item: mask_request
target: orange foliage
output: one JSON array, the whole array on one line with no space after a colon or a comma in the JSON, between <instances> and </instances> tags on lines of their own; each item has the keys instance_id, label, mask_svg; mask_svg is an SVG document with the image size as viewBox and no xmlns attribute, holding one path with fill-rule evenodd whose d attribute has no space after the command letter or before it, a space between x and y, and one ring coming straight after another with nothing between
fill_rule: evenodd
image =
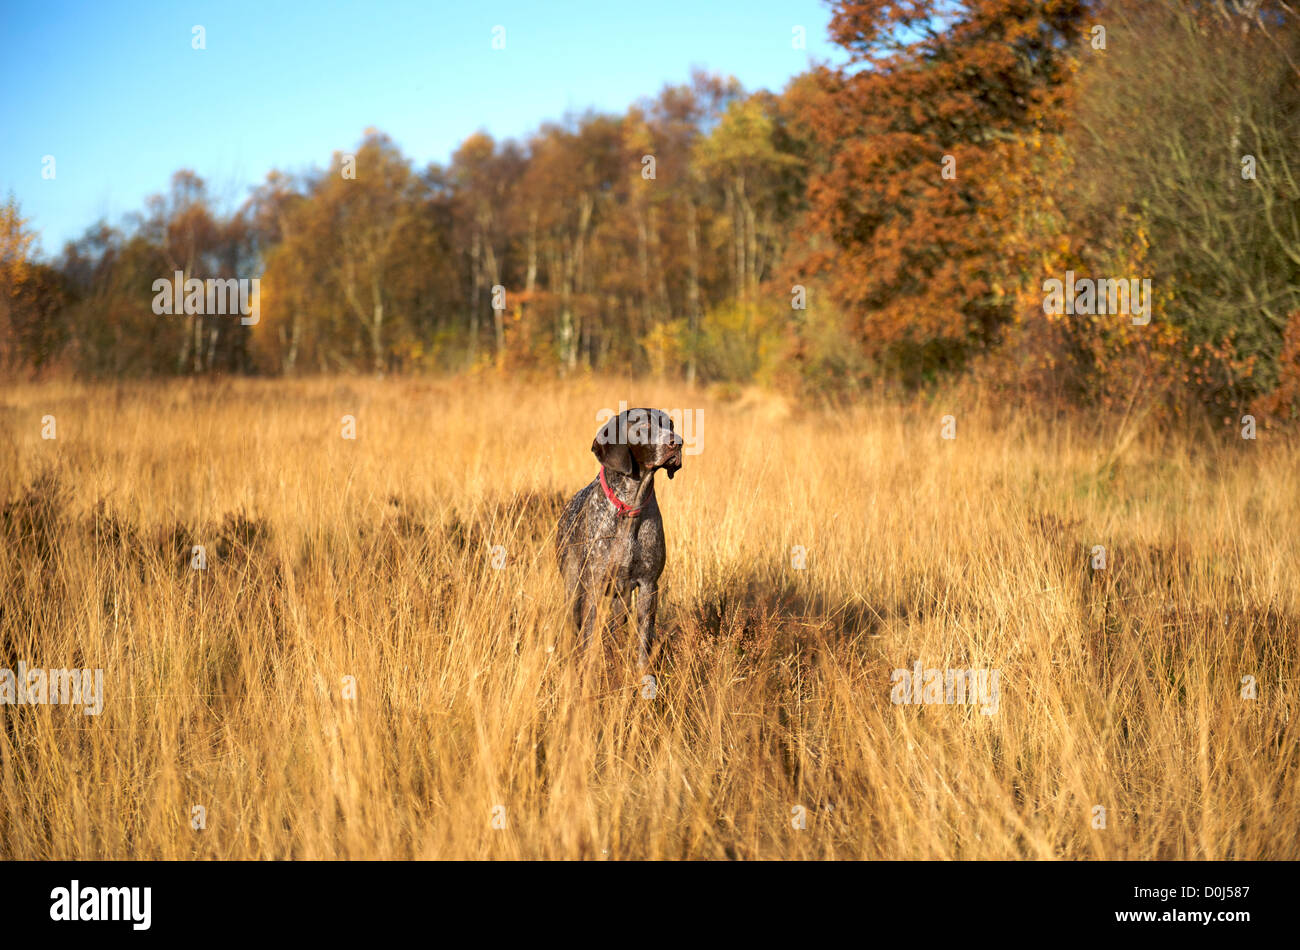
<instances>
[{"instance_id":1,"label":"orange foliage","mask_svg":"<svg viewBox=\"0 0 1300 950\"><path fill-rule=\"evenodd\" d=\"M832 33L866 69L823 74L829 103L814 124L830 157L827 169L809 183L810 225L831 236L834 247L811 256L810 263L829 272L834 293L857 319L863 344L910 376L960 366L969 354L992 342L1010 314L999 288L1005 270L1002 234L1019 209L998 201L998 183L1014 170L1004 146L1053 129L1059 120L1061 87L1068 77L1066 49L1076 36L1085 5L1071 0L1030 5L1010 0L971 0L962 4L862 0L840 3L832 22ZM944 27L911 42L893 37L917 35L910 23L937 22Z\"/></svg>"},{"instance_id":2,"label":"orange foliage","mask_svg":"<svg viewBox=\"0 0 1300 950\"><path fill-rule=\"evenodd\" d=\"M1278 369L1278 384L1274 391L1257 399L1252 408L1256 414L1273 424L1300 422L1300 310L1290 313L1284 333L1283 346Z\"/></svg>"}]
</instances>

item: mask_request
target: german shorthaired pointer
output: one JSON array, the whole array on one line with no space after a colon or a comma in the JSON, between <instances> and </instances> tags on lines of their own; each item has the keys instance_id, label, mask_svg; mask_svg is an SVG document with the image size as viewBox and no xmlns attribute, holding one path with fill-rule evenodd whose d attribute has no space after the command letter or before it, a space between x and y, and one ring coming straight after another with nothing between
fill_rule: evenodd
<instances>
[{"instance_id":1,"label":"german shorthaired pointer","mask_svg":"<svg viewBox=\"0 0 1300 950\"><path fill-rule=\"evenodd\" d=\"M557 553L573 620L585 648L593 644L598 608L603 599L612 599L614 608L606 627L612 633L630 617L633 589L636 593L637 654L639 666L645 668L654 639L658 584L666 559L662 519L653 490L654 473L662 467L671 479L681 466L683 440L673 429L671 418L660 410L632 409L610 419L595 436L591 448L602 467L599 476L574 496L561 516L557 533Z\"/></svg>"}]
</instances>

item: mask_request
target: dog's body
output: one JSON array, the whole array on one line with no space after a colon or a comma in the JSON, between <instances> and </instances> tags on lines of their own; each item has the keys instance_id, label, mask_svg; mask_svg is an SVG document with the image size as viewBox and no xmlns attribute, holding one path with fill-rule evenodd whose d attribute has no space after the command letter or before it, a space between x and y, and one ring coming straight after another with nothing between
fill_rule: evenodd
<instances>
[{"instance_id":1,"label":"dog's body","mask_svg":"<svg viewBox=\"0 0 1300 950\"><path fill-rule=\"evenodd\" d=\"M670 417L656 410L640 409L626 411L605 424L592 443L592 450L603 467L599 476L574 496L561 516L557 532L557 553L573 621L585 646L593 643L599 605L607 597L613 602L608 628L614 630L630 616L634 589L636 593L637 662L644 668L654 641L659 579L666 561L663 525L654 490L653 473L663 467L671 479L682 463L682 439L673 430Z\"/></svg>"}]
</instances>

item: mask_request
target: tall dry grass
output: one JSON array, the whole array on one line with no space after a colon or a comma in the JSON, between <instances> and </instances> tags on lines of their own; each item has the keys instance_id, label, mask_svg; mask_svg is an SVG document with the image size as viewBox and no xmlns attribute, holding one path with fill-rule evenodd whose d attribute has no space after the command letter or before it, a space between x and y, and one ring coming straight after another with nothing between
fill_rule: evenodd
<instances>
[{"instance_id":1,"label":"tall dry grass","mask_svg":"<svg viewBox=\"0 0 1300 950\"><path fill-rule=\"evenodd\" d=\"M762 397L723 403L682 387L609 381L544 384L343 380L98 387L54 383L0 391L0 666L103 667L107 701L97 718L63 707L0 707L0 854L6 857L1116 858L1297 857L1297 691L1300 452L1275 435L1194 443L1151 428L1130 442L1081 421L1044 419L1023 408L942 403L797 413ZM560 504L594 476L595 411L619 401L703 411L702 452L657 487L670 545L653 700L619 655L582 663L565 628L551 543ZM925 666L1000 670L1000 709L890 704L892 670ZM957 439L939 438L942 414L957 417ZM191 548L205 545L209 568L191 570ZM344 413L357 417L356 441L340 437ZM1090 550L1106 546L1107 570L1091 570ZM44 415L56 417L57 439L40 438ZM792 568L793 546L807 547L807 569ZM1241 698L1244 675L1256 677L1258 698ZM192 805L206 808L206 828L191 828ZM344 676L357 681L356 700L342 698ZM1095 804L1107 808L1105 829L1093 828Z\"/></svg>"}]
</instances>

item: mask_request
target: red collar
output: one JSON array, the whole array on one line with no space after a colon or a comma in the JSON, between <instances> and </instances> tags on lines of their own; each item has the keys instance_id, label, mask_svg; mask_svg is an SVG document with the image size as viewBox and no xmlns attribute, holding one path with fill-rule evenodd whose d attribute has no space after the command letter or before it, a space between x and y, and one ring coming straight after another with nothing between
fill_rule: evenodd
<instances>
[{"instance_id":1,"label":"red collar","mask_svg":"<svg viewBox=\"0 0 1300 950\"><path fill-rule=\"evenodd\" d=\"M641 512L642 508L633 508L618 498L608 485L606 480L603 465L599 474L599 480L605 495L615 508L617 517L633 517Z\"/></svg>"}]
</instances>

